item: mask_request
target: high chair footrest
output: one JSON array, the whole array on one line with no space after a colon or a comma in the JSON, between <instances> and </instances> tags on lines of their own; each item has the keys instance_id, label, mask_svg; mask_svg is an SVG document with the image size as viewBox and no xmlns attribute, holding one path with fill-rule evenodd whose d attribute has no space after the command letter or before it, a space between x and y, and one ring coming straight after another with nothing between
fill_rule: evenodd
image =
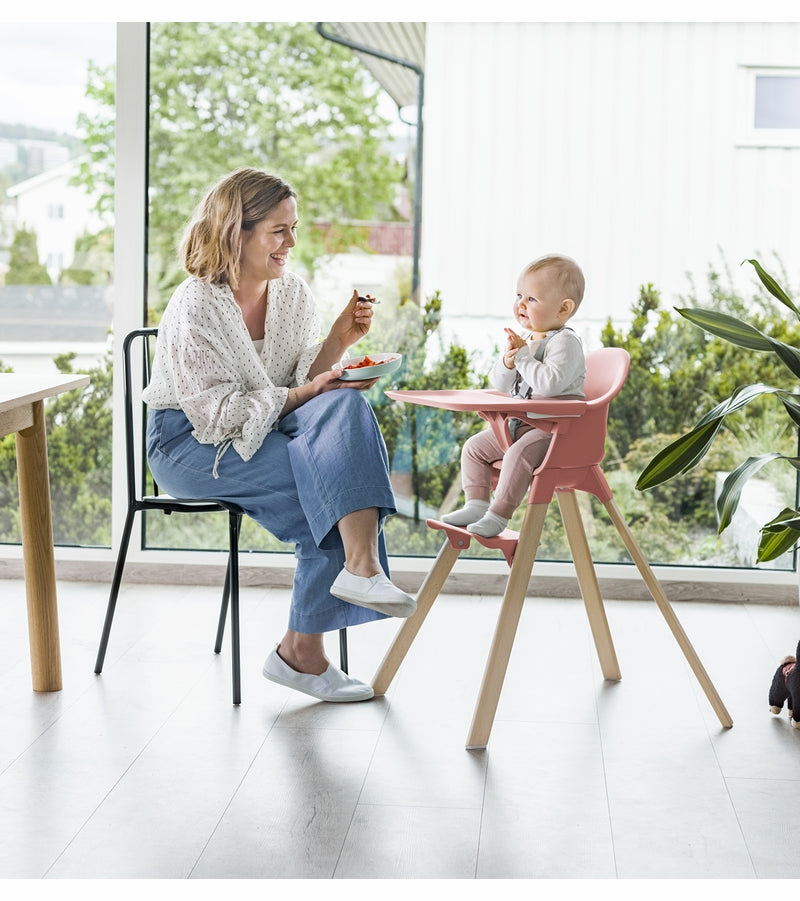
<instances>
[{"instance_id":1,"label":"high chair footrest","mask_svg":"<svg viewBox=\"0 0 800 901\"><path fill-rule=\"evenodd\" d=\"M442 521L433 519L426 519L426 525L431 528L444 531L451 546L458 550L464 550L470 546L471 540L475 540L487 548L498 549L502 552L509 566L511 566L519 538L519 532L508 528L495 537L488 538L470 532L465 528L451 525Z\"/></svg>"}]
</instances>

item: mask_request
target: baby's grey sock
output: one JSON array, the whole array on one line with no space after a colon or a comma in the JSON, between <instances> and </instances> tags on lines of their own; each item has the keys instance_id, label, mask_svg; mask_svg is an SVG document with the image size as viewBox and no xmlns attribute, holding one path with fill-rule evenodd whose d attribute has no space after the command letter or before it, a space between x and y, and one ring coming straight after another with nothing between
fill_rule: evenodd
<instances>
[{"instance_id":1,"label":"baby's grey sock","mask_svg":"<svg viewBox=\"0 0 800 901\"><path fill-rule=\"evenodd\" d=\"M488 509L489 505L489 501L471 500L466 502L464 507L441 517L442 521L448 524L463 527L468 525L482 518Z\"/></svg>"},{"instance_id":2,"label":"baby's grey sock","mask_svg":"<svg viewBox=\"0 0 800 901\"><path fill-rule=\"evenodd\" d=\"M487 511L480 520L467 525L467 530L474 534L489 538L497 536L507 527L509 520Z\"/></svg>"}]
</instances>

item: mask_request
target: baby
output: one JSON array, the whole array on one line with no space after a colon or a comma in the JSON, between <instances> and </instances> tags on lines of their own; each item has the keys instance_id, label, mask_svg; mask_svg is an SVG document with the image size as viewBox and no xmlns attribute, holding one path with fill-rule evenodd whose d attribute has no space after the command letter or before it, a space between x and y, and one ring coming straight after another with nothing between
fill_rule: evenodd
<instances>
[{"instance_id":1,"label":"baby","mask_svg":"<svg viewBox=\"0 0 800 901\"><path fill-rule=\"evenodd\" d=\"M515 397L548 396L572 396L582 398L586 367L582 343L577 333L566 325L580 305L584 292L584 275L575 261L564 255L548 255L531 262L519 276L513 309L514 315L524 332L522 336L506 327L506 348L489 375L492 386ZM485 537L494 537L503 531L529 488L532 474L544 459L551 434L513 417L508 424L513 443L504 453L491 429L484 430L465 441L461 456L462 485L465 497L464 507L442 517L445 523L466 527L469 532ZM493 463L503 460L494 498L490 504Z\"/></svg>"}]
</instances>

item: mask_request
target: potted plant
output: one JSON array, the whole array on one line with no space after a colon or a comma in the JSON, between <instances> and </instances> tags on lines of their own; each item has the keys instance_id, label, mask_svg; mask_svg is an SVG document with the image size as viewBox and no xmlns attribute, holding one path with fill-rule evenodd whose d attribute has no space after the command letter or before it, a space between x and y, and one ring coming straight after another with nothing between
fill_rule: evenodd
<instances>
[{"instance_id":1,"label":"potted plant","mask_svg":"<svg viewBox=\"0 0 800 901\"><path fill-rule=\"evenodd\" d=\"M762 384L752 384L737 389L726 399L705 414L691 430L662 449L645 467L636 483L637 490L645 490L661 484L691 469L706 455L728 416L740 410L757 397L772 395L781 402L794 427L800 427L800 397L791 391ZM760 352L773 353L796 377L800 377L800 350L770 336L736 317L724 313L695 308L676 310L681 316L711 334L740 347ZM769 462L780 459L800 470L800 458L787 456L776 451L745 459L727 476L717 501L720 533L728 526L738 506L743 488L749 478ZM769 561L792 549L800 539L800 510L787 508L762 526L757 555L757 563ZM800 321L800 311L773 277L768 274L757 260L746 260L753 266L761 282L770 294L790 310Z\"/></svg>"}]
</instances>

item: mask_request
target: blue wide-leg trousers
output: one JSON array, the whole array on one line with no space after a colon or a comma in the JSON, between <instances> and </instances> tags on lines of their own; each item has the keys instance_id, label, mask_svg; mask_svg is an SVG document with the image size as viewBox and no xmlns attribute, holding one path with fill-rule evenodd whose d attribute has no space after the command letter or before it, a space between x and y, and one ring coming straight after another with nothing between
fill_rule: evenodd
<instances>
[{"instance_id":1,"label":"blue wide-leg trousers","mask_svg":"<svg viewBox=\"0 0 800 901\"><path fill-rule=\"evenodd\" d=\"M245 463L231 446L218 458L218 447L198 442L192 434L192 427L182 410L149 410L146 448L151 471L160 488L176 497L217 499L234 502L278 540L295 545L296 566L288 627L300 633L320 633L383 618L382 614L341 601L330 594L331 585L344 564L344 551L336 523L349 512L372 507L378 508L380 560L388 576L389 568L383 533L384 517L397 511L390 483L387 451L374 412L361 392L348 388L321 393L278 421L254 456Z\"/></svg>"}]
</instances>

